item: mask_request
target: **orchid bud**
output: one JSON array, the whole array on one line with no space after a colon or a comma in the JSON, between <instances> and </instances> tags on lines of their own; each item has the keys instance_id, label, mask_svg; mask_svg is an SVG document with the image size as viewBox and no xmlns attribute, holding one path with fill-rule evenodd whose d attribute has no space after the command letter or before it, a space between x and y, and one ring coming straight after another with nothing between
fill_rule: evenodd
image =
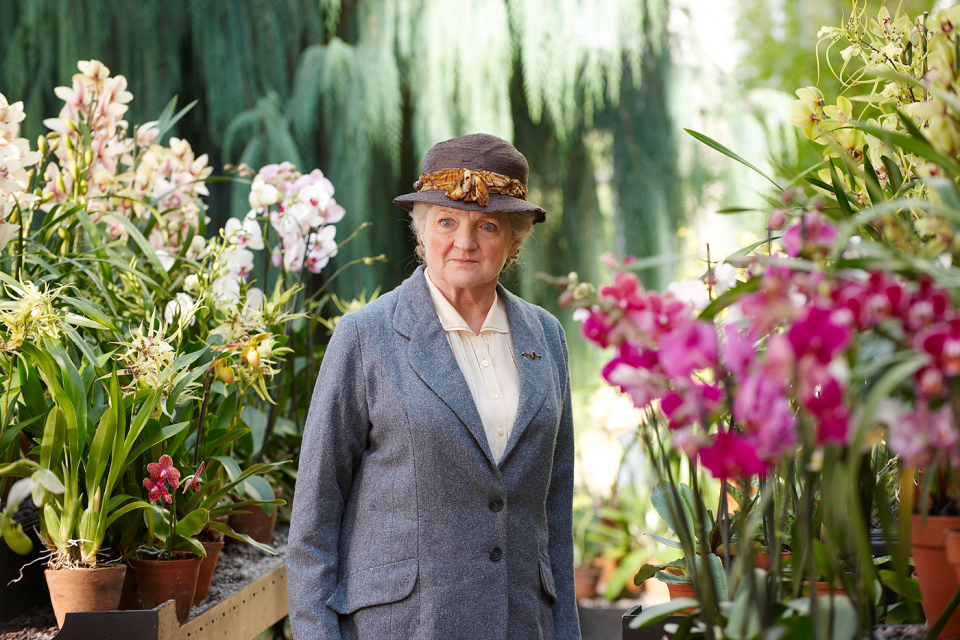
<instances>
[{"instance_id":1,"label":"orchid bud","mask_svg":"<svg viewBox=\"0 0 960 640\"><path fill-rule=\"evenodd\" d=\"M78 131L77 124L74 122L69 120L65 120L65 125L66 123L67 128L76 133L78 133Z\"/></svg>"},{"instance_id":2,"label":"orchid bud","mask_svg":"<svg viewBox=\"0 0 960 640\"><path fill-rule=\"evenodd\" d=\"M37 142L37 148L39 152L40 152L42 156L46 156L48 152L47 143L46 139L43 135L39 135Z\"/></svg>"},{"instance_id":3,"label":"orchid bud","mask_svg":"<svg viewBox=\"0 0 960 640\"><path fill-rule=\"evenodd\" d=\"M786 216L784 210L778 209L772 212L769 218L767 228L771 230L777 230L783 228L786 223Z\"/></svg>"},{"instance_id":4,"label":"orchid bud","mask_svg":"<svg viewBox=\"0 0 960 640\"><path fill-rule=\"evenodd\" d=\"M235 379L234 371L233 371L232 367L225 367L221 369L219 376L224 383L229 384L233 383Z\"/></svg>"},{"instance_id":5,"label":"orchid bud","mask_svg":"<svg viewBox=\"0 0 960 640\"><path fill-rule=\"evenodd\" d=\"M51 137L49 143L49 149L50 153L56 152L59 147L60 140L58 135L57 137Z\"/></svg>"},{"instance_id":6,"label":"orchid bud","mask_svg":"<svg viewBox=\"0 0 960 640\"><path fill-rule=\"evenodd\" d=\"M68 151L74 151L74 145L72 140L69 136L64 137L66 147Z\"/></svg>"},{"instance_id":7,"label":"orchid bud","mask_svg":"<svg viewBox=\"0 0 960 640\"><path fill-rule=\"evenodd\" d=\"M261 362L261 357L259 353L256 349L251 349L246 355L246 359L248 363L252 369L259 369Z\"/></svg>"}]
</instances>

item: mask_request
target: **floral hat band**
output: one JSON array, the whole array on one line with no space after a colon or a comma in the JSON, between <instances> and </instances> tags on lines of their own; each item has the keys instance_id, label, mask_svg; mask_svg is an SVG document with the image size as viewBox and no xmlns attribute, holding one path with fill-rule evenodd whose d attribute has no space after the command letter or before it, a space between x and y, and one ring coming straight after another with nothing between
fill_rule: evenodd
<instances>
[{"instance_id":1,"label":"floral hat band","mask_svg":"<svg viewBox=\"0 0 960 640\"><path fill-rule=\"evenodd\" d=\"M417 202L488 214L501 213L533 213L535 223L545 222L546 213L541 207L527 200L529 167L525 158L510 142L488 134L470 134L437 143L424 156L419 179L413 184L414 192L395 197L394 203L411 213Z\"/></svg>"},{"instance_id":2,"label":"floral hat band","mask_svg":"<svg viewBox=\"0 0 960 640\"><path fill-rule=\"evenodd\" d=\"M520 181L501 174L482 170L460 169L446 169L422 175L412 186L417 192L437 190L443 190L450 199L474 202L485 208L489 203L489 193L500 194L526 200L527 187Z\"/></svg>"}]
</instances>

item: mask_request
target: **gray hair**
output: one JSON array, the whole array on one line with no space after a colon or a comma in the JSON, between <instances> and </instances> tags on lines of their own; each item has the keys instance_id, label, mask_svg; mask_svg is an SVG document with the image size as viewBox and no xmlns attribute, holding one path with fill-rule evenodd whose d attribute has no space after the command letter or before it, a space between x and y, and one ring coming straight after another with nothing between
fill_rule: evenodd
<instances>
[{"instance_id":1,"label":"gray hair","mask_svg":"<svg viewBox=\"0 0 960 640\"><path fill-rule=\"evenodd\" d=\"M416 254L422 263L424 259L424 247L421 239L421 235L426 219L427 214L433 206L439 206L431 203L421 202L414 202L412 211L410 213L410 229L417 241ZM509 212L513 236L513 242L520 241L522 250L522 243L531 233L536 216L536 212L531 211L527 212ZM505 269L517 260L520 254L520 248L516 253L508 257L503 269Z\"/></svg>"}]
</instances>

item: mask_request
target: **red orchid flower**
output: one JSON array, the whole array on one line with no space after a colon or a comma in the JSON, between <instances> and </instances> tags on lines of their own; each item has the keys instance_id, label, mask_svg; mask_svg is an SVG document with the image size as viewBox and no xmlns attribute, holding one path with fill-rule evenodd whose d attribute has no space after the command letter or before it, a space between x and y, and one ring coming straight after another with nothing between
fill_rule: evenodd
<instances>
[{"instance_id":1,"label":"red orchid flower","mask_svg":"<svg viewBox=\"0 0 960 640\"><path fill-rule=\"evenodd\" d=\"M188 489L192 488L196 490L200 490L201 474L205 463L202 461L195 474L187 477L184 482L183 491L185 494Z\"/></svg>"},{"instance_id":2,"label":"red orchid flower","mask_svg":"<svg viewBox=\"0 0 960 640\"><path fill-rule=\"evenodd\" d=\"M144 486L148 489L150 502L157 501L162 499L168 504L172 504L172 496L170 495L166 485L163 481L155 482L150 478L145 478L143 481Z\"/></svg>"},{"instance_id":3,"label":"red orchid flower","mask_svg":"<svg viewBox=\"0 0 960 640\"><path fill-rule=\"evenodd\" d=\"M167 454L162 455L157 463L149 463L146 468L150 474L150 479L155 483L169 482L170 488L175 489L179 488L180 471L173 466L172 458Z\"/></svg>"}]
</instances>

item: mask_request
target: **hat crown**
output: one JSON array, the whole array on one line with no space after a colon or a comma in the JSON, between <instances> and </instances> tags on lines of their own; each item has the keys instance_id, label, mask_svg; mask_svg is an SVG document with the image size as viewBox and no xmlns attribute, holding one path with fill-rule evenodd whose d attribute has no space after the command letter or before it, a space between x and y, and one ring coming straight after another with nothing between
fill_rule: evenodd
<instances>
[{"instance_id":1,"label":"hat crown","mask_svg":"<svg viewBox=\"0 0 960 640\"><path fill-rule=\"evenodd\" d=\"M500 174L519 181L525 186L528 180L529 166L524 156L510 143L500 138L487 134L469 134L438 143L431 148L423 159L422 174L428 174L446 169L461 169L480 170Z\"/></svg>"}]
</instances>

